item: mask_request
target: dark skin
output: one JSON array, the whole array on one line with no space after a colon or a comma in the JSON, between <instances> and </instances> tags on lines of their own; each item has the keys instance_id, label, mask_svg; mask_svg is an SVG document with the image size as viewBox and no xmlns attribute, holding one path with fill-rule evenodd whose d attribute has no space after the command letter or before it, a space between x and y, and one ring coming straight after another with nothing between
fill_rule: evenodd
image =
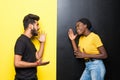
<instances>
[{"instance_id":1,"label":"dark skin","mask_svg":"<svg viewBox=\"0 0 120 80\"><path fill-rule=\"evenodd\" d=\"M81 35L88 36L91 32L87 27L87 25L82 23L83 22L77 22L76 24L76 28L77 34L74 34L73 30L70 28L68 32L69 39L70 39L74 50L74 54L76 57L77 58L92 58L103 59L107 58L107 53L103 45L97 48L99 50L99 54L87 54L83 48L83 52L80 51L80 45L78 48L75 42L75 37L76 39L77 35Z\"/></svg>"}]
</instances>

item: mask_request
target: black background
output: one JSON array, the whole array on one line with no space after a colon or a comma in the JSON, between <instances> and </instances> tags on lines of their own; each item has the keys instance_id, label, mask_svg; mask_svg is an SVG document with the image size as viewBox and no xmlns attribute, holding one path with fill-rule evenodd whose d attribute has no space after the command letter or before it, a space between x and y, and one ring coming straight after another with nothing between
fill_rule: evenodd
<instances>
[{"instance_id":1,"label":"black background","mask_svg":"<svg viewBox=\"0 0 120 80\"><path fill-rule=\"evenodd\" d=\"M108 54L108 58L104 60L104 61L107 71L105 78L105 80L115 80L119 79L119 74L120 68L119 64L120 64L119 60L120 54L119 48L120 42L118 41L120 41L119 37L120 33L119 10L118 12L119 8L118 0L58 0L57 5L57 27L57 80L79 80L80 77L84 68L84 63L82 59L76 59L73 54L73 51L72 46L67 34L69 28L72 27L74 30L75 26L75 22L79 19L83 17L85 17L89 19L92 23L93 26L95 30L100 36L106 49Z\"/></svg>"}]
</instances>

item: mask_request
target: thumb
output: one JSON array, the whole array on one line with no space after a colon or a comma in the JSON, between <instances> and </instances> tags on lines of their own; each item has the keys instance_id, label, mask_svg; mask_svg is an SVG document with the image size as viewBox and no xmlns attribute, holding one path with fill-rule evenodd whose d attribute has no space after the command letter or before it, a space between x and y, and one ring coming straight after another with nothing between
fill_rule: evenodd
<instances>
[{"instance_id":1,"label":"thumb","mask_svg":"<svg viewBox=\"0 0 120 80\"><path fill-rule=\"evenodd\" d=\"M42 62L42 58L41 58L36 61L38 62Z\"/></svg>"},{"instance_id":2,"label":"thumb","mask_svg":"<svg viewBox=\"0 0 120 80\"><path fill-rule=\"evenodd\" d=\"M77 34L75 34L75 37L77 37Z\"/></svg>"},{"instance_id":3,"label":"thumb","mask_svg":"<svg viewBox=\"0 0 120 80\"><path fill-rule=\"evenodd\" d=\"M85 49L83 47L83 53L86 53Z\"/></svg>"}]
</instances>

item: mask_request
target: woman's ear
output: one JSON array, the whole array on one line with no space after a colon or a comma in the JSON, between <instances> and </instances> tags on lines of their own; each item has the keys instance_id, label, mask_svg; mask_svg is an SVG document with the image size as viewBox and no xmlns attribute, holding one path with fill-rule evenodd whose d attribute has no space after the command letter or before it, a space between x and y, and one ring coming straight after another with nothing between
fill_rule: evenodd
<instances>
[{"instance_id":1,"label":"woman's ear","mask_svg":"<svg viewBox=\"0 0 120 80\"><path fill-rule=\"evenodd\" d=\"M87 25L85 23L84 27L87 28Z\"/></svg>"}]
</instances>

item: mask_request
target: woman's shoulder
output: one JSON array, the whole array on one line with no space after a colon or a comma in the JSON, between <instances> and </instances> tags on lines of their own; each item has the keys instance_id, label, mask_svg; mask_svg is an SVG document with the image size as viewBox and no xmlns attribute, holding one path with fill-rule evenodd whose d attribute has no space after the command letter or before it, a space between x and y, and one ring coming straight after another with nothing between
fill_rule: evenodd
<instances>
[{"instance_id":1,"label":"woman's shoulder","mask_svg":"<svg viewBox=\"0 0 120 80\"><path fill-rule=\"evenodd\" d=\"M97 33L91 32L91 35L95 36L99 36Z\"/></svg>"}]
</instances>

